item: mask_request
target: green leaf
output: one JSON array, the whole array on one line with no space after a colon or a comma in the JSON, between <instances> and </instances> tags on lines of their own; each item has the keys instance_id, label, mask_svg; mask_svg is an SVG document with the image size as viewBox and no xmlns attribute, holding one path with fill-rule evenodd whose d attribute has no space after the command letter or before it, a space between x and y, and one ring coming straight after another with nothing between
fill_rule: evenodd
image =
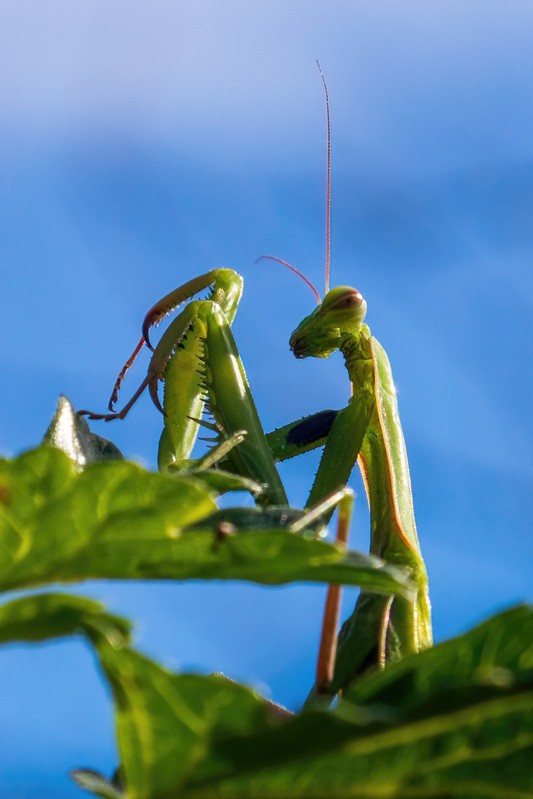
<instances>
[{"instance_id":1,"label":"green leaf","mask_svg":"<svg viewBox=\"0 0 533 799\"><path fill-rule=\"evenodd\" d=\"M69 400L64 396L60 395L54 416L43 438L43 444L47 444L63 451L80 469L91 463L111 459L119 459L123 457L118 448L110 441L90 431L89 425L83 417L78 416Z\"/></svg>"},{"instance_id":2,"label":"green leaf","mask_svg":"<svg viewBox=\"0 0 533 799\"><path fill-rule=\"evenodd\" d=\"M77 634L84 634L95 643L103 638L109 642L124 644L129 641L131 625L128 621L120 617L107 613L101 603L81 597L59 593L48 593L23 597L6 603L0 606L0 643L27 642L41 642L54 638Z\"/></svg>"},{"instance_id":3,"label":"green leaf","mask_svg":"<svg viewBox=\"0 0 533 799\"><path fill-rule=\"evenodd\" d=\"M133 577L150 576L143 571L143 552L150 562L157 561L156 551L175 561L172 544L181 527L190 524L214 510L216 506L210 493L189 478L179 480L144 471L137 465L123 461L106 461L89 465L81 474L64 453L46 447L26 453L13 461L0 461L0 588L7 590L58 581L73 581L102 577Z\"/></svg>"},{"instance_id":4,"label":"green leaf","mask_svg":"<svg viewBox=\"0 0 533 799\"><path fill-rule=\"evenodd\" d=\"M25 597L3 606L0 624L11 628L17 639L34 640L83 631L95 645L103 670L111 685L117 710L117 730L122 769L128 799L212 799L216 797L251 797L269 799L332 797L366 799L530 799L533 787L533 608L519 607L501 614L461 637L387 667L383 672L362 678L335 712L309 711L287 719L251 691L224 678L172 673L126 646L127 627L123 621L105 613L98 603L75 597L49 595ZM93 771L75 772L78 783L102 797L119 799L118 788Z\"/></svg>"},{"instance_id":5,"label":"green leaf","mask_svg":"<svg viewBox=\"0 0 533 799\"><path fill-rule=\"evenodd\" d=\"M427 712L429 701L437 710L440 705L445 709L451 702L456 709L461 701L470 702L474 690L483 695L499 692L502 688L516 687L524 679L527 683L533 676L533 609L526 604L506 611L482 623L461 637L447 641L421 653L415 658L406 658L379 672L353 683L344 694L345 700L359 707L375 705L389 705L394 707L395 716L409 717L419 712L420 706Z\"/></svg>"},{"instance_id":6,"label":"green leaf","mask_svg":"<svg viewBox=\"0 0 533 799\"><path fill-rule=\"evenodd\" d=\"M104 671L112 686L117 712L117 733L121 762L126 781L128 799L147 799L151 797L171 795L210 753L212 737L215 732L225 737L245 736L255 729L269 727L272 722L272 714L267 703L249 690L231 681L214 677L172 673L135 651L126 649L119 650L102 643L98 651Z\"/></svg>"},{"instance_id":7,"label":"green leaf","mask_svg":"<svg viewBox=\"0 0 533 799\"><path fill-rule=\"evenodd\" d=\"M518 608L494 618L464 636L387 668L383 673L363 678L358 685L361 704L344 701L336 712L310 711L277 723L265 702L245 689L224 679L173 674L135 652L115 646L102 637L97 645L104 671L112 686L118 713L118 741L129 799L212 799L216 797L250 797L269 799L332 797L415 799L529 799L533 791L533 697L532 638L533 609ZM407 681L405 674L417 676Z\"/></svg>"},{"instance_id":8,"label":"green leaf","mask_svg":"<svg viewBox=\"0 0 533 799\"><path fill-rule=\"evenodd\" d=\"M340 797L412 799L526 799L533 795L533 609L518 608L494 618L461 637L386 668L383 673L363 678L335 713L309 711L274 729L231 739L213 734L213 749L181 790L180 797L256 797L275 799L283 797ZM172 796L171 792L158 795L158 799Z\"/></svg>"},{"instance_id":9,"label":"green leaf","mask_svg":"<svg viewBox=\"0 0 533 799\"><path fill-rule=\"evenodd\" d=\"M127 620L106 612L104 606L98 602L76 596L58 593L48 593L23 597L6 603L0 607L0 643L28 642L37 643L56 638L74 635L83 635L98 649L121 649L129 642L131 625ZM105 799L123 799L124 795L119 789L116 782L106 780L102 775L90 770L79 770L72 773L72 777L78 785Z\"/></svg>"},{"instance_id":10,"label":"green leaf","mask_svg":"<svg viewBox=\"0 0 533 799\"><path fill-rule=\"evenodd\" d=\"M153 797L159 791L182 783L199 761L203 761L210 749L210 737L214 730L224 736L245 735L255 729L266 727L287 716L287 711L223 676L176 675L128 647L130 624L123 619L107 613L99 602L56 592L19 598L0 606L0 643L23 641L34 643L74 634L84 634L95 648L105 675L110 682L115 700L117 729L122 766L120 771L126 775L129 799ZM122 794L119 779L108 780L94 770L80 769L71 773L78 786L109 799L118 799Z\"/></svg>"},{"instance_id":11,"label":"green leaf","mask_svg":"<svg viewBox=\"0 0 533 799\"><path fill-rule=\"evenodd\" d=\"M91 464L80 473L62 452L49 448L42 448L25 454L13 461L0 461L0 590L11 590L55 582L103 578L130 579L237 579L269 584L279 584L293 581L332 582L360 585L367 589L410 596L412 585L406 572L372 557L344 551L330 544L316 540L305 540L305 535L289 534L280 524L269 529L247 529L232 535L220 535L220 522L185 529L217 511L212 495L203 484L189 477L168 476L148 472L127 461L109 461Z\"/></svg>"}]
</instances>

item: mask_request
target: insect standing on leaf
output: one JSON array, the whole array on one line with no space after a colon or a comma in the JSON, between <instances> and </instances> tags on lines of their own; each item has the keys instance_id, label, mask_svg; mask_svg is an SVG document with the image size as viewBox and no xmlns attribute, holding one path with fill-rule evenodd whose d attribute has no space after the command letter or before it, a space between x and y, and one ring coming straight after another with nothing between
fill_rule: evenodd
<instances>
[{"instance_id":1,"label":"insect standing on leaf","mask_svg":"<svg viewBox=\"0 0 533 799\"><path fill-rule=\"evenodd\" d=\"M242 278L230 269L215 269L186 283L155 304L145 317L141 339L116 381L107 414L83 413L94 419L123 419L147 386L154 402L164 415L164 427L159 446L159 469L172 470L187 466L200 425L212 431L214 443L246 430L245 440L227 453L227 468L266 486L256 501L263 506L285 506L289 503L275 464L324 444L324 453L306 505L308 509L328 503L327 519L333 512L329 498L345 486L357 461L361 471L371 511L370 552L393 564L411 569L419 591L414 601L362 592L352 615L341 629L336 663L332 646L339 612L340 588L334 585L329 589L317 675L317 692L334 694L370 665L381 667L387 662L430 646L432 639L427 579L415 525L408 463L390 365L385 352L364 322L368 304L355 288L343 286L329 290L331 137L328 89L321 71L326 103L327 129L326 247L326 292L323 300L307 278L284 260L263 255L295 271L312 289L319 305L292 333L289 344L296 358L327 357L339 349L344 358L353 392L343 410L320 412L265 435L262 427L230 327L242 293ZM209 289L208 299L191 301L174 319L155 348L146 378L120 413L113 411L122 379L145 343L151 348L149 332L167 314L205 289ZM346 537L349 519L345 504L339 528ZM164 398L161 406L157 392L159 380L164 380ZM201 418L205 409L212 420Z\"/></svg>"}]
</instances>

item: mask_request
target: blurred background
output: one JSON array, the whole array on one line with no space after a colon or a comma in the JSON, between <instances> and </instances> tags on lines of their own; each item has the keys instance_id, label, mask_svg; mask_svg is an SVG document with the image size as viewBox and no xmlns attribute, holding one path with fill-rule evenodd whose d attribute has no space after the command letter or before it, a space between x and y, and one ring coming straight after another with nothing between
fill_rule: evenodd
<instances>
[{"instance_id":1,"label":"blurred background","mask_svg":"<svg viewBox=\"0 0 533 799\"><path fill-rule=\"evenodd\" d=\"M315 305L310 290L280 266L253 261L266 252L290 261L323 288L325 164L324 99L315 60L320 59L329 85L332 117L332 284L356 285L368 301L368 323L391 357L411 466L417 522L430 577L437 640L460 633L492 612L531 596L531 319L533 295L533 6L526 0L449 2L284 2L85 0L4 0L0 4L0 240L2 342L0 346L0 453L10 456L38 444L62 392L77 406L104 411L116 374L138 338L143 314L154 301L185 281L216 266L230 266L245 276L245 293L233 328L265 428L269 429L319 409L343 407L350 393L342 358L297 362L288 350L289 333ZM173 669L223 672L294 708L300 706L312 681L325 587L265 588L241 584L158 584L95 583L73 588L134 619L137 646ZM34 647L4 647L0 655L0 794L7 799L64 799L81 795L65 776L70 767L89 766L111 773L117 759L109 697L87 646L75 640ZM125 454L153 468L162 418L145 396L125 421L92 428L116 441ZM281 469L293 504L304 504L318 461L311 454ZM350 546L367 550L368 520L361 484L354 480L358 498ZM148 359L125 388L136 389ZM347 591L345 615L357 594Z\"/></svg>"}]
</instances>

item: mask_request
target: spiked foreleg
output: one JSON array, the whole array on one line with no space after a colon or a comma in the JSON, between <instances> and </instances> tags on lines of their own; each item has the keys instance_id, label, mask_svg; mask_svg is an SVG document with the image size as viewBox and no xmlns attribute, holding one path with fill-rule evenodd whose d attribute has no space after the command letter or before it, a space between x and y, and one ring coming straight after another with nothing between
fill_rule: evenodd
<instances>
[{"instance_id":1,"label":"spiked foreleg","mask_svg":"<svg viewBox=\"0 0 533 799\"><path fill-rule=\"evenodd\" d=\"M220 267L193 279L174 290L157 302L146 314L142 327L142 337L121 370L114 386L108 406L110 413L104 414L84 410L77 412L92 419L108 421L124 419L144 390L149 387L152 398L159 410L163 411L157 395L157 382L167 370L175 348L187 349L182 340L186 331L179 322L165 342L165 346L157 345L157 353L145 378L132 398L120 412L113 412L125 376L145 344L154 351L149 338L150 329L157 325L168 314L202 290L209 289L209 299L219 305L231 325L242 293L243 283L242 277L232 270ZM174 443L165 429L161 442L159 459L161 469L178 460L187 459L196 439L197 425L188 425L188 415L200 417L203 407L198 394L198 381L193 368L188 382L185 371L187 367L187 356L185 353L180 365L175 372L182 370L179 381L180 407L191 411L183 417L187 429L179 433ZM193 344L189 349L189 365L195 366L200 353L199 347L195 353Z\"/></svg>"},{"instance_id":2,"label":"spiked foreleg","mask_svg":"<svg viewBox=\"0 0 533 799\"><path fill-rule=\"evenodd\" d=\"M215 304L211 304L211 310L207 316L207 335L204 342L205 380L210 412L226 434L231 435L239 430L247 430L246 439L229 453L228 460L236 473L249 477L265 485L265 489L258 499L260 505L288 505L288 500L269 448L230 326L225 316Z\"/></svg>"},{"instance_id":3,"label":"spiked foreleg","mask_svg":"<svg viewBox=\"0 0 533 799\"><path fill-rule=\"evenodd\" d=\"M289 504L271 454L257 412L242 363L227 318L216 303L207 301L193 301L174 321L165 333L154 353L149 374L152 397L158 380L164 376L166 385L164 402L165 428L161 449L166 460L172 457L168 444L183 452L187 451L188 445L184 440L184 430L189 434L191 417L197 419L192 402L203 403L214 418L220 434L229 436L244 429L247 434L243 442L228 454L228 461L235 472L265 485L265 489L258 500L262 505L282 505Z\"/></svg>"},{"instance_id":4,"label":"spiked foreleg","mask_svg":"<svg viewBox=\"0 0 533 799\"><path fill-rule=\"evenodd\" d=\"M168 294L156 303L147 313L144 319L142 327L143 340L152 348L149 337L150 329L160 323L163 318L192 297L205 289L210 289L209 300L217 303L231 325L243 291L243 279L238 273L226 268L218 268L192 279Z\"/></svg>"},{"instance_id":5,"label":"spiked foreleg","mask_svg":"<svg viewBox=\"0 0 533 799\"><path fill-rule=\"evenodd\" d=\"M186 323L186 328L164 370L164 397L163 404L165 415L165 423L160 439L158 453L158 465L160 471L166 471L170 466L178 467L186 464L191 455L199 430L198 420L202 417L205 404L205 396L202 380L203 341L200 337L200 329L204 328L196 319L184 320L181 314L174 322L180 322L181 331Z\"/></svg>"}]
</instances>

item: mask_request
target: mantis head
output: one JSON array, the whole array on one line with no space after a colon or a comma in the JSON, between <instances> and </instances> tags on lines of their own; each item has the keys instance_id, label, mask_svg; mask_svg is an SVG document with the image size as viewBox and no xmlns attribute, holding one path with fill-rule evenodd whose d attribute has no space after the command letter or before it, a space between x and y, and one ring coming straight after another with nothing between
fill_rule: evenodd
<instances>
[{"instance_id":1,"label":"mantis head","mask_svg":"<svg viewBox=\"0 0 533 799\"><path fill-rule=\"evenodd\" d=\"M343 339L348 335L359 332L366 314L367 304L360 292L353 288L345 286L341 286L330 290L315 310L303 320L292 334L289 344L296 358L315 357L327 357L341 346Z\"/></svg>"}]
</instances>

